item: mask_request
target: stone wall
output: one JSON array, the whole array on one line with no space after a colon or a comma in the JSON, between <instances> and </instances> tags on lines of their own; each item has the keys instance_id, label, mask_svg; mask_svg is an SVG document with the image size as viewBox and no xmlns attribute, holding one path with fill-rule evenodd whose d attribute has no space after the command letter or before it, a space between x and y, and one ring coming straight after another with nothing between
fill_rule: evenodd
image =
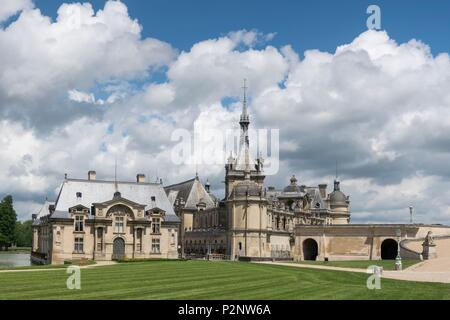
<instances>
[{"instance_id":1,"label":"stone wall","mask_svg":"<svg viewBox=\"0 0 450 320\"><path fill-rule=\"evenodd\" d=\"M350 224L348 225L311 226L307 225L297 225L295 229L295 247L293 250L294 259L298 261L303 260L314 248L314 241L317 246L317 260L378 260L382 258L382 252L381 248L384 241L390 239L397 241L397 230L401 230L401 241L409 240L415 247L415 242L410 241L416 239L423 239L430 230L435 236L444 235L450 235L450 227L439 225L397 224ZM420 252L407 247L401 248L401 255L407 258L416 259L420 259Z\"/></svg>"}]
</instances>

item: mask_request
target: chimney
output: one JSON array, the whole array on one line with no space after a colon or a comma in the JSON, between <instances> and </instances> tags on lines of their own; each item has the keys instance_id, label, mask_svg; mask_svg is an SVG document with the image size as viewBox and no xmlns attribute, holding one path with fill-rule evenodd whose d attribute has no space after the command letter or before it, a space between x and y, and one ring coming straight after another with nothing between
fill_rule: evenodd
<instances>
[{"instance_id":1,"label":"chimney","mask_svg":"<svg viewBox=\"0 0 450 320\"><path fill-rule=\"evenodd\" d=\"M326 192L327 184L319 184L319 189L321 198L324 198L322 199L326 198Z\"/></svg>"},{"instance_id":2,"label":"chimney","mask_svg":"<svg viewBox=\"0 0 450 320\"><path fill-rule=\"evenodd\" d=\"M32 221L35 221L37 218L37 214L32 214Z\"/></svg>"},{"instance_id":3,"label":"chimney","mask_svg":"<svg viewBox=\"0 0 450 320\"><path fill-rule=\"evenodd\" d=\"M139 183L144 183L145 181L145 175L143 174L137 174L136 177L136 182Z\"/></svg>"},{"instance_id":4,"label":"chimney","mask_svg":"<svg viewBox=\"0 0 450 320\"><path fill-rule=\"evenodd\" d=\"M88 172L88 180L96 180L96 171L91 171L93 170L89 171Z\"/></svg>"}]
</instances>

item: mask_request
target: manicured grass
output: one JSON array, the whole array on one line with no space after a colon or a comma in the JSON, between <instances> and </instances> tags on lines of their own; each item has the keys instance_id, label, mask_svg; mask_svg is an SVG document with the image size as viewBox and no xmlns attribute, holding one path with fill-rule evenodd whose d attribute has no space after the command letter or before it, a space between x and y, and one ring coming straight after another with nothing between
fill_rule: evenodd
<instances>
[{"instance_id":1,"label":"manicured grass","mask_svg":"<svg viewBox=\"0 0 450 320\"><path fill-rule=\"evenodd\" d=\"M52 270L44 271L0 273L0 299L450 299L450 284L422 283L381 279L381 290L369 290L366 286L367 274L336 271L309 269L271 265L231 262L187 261L154 261L156 262L126 263L85 269L81 269L81 290L70 290L65 287L68 275L65 270Z\"/></svg>"},{"instance_id":2,"label":"manicured grass","mask_svg":"<svg viewBox=\"0 0 450 320\"><path fill-rule=\"evenodd\" d=\"M302 261L297 263L325 266L329 266L347 268L355 268L366 269L370 266L377 265L375 266L383 267L384 270L395 270L395 260L356 260L352 261L327 261L329 262L321 261ZM419 260L402 260L402 268L405 269L422 261Z\"/></svg>"}]
</instances>

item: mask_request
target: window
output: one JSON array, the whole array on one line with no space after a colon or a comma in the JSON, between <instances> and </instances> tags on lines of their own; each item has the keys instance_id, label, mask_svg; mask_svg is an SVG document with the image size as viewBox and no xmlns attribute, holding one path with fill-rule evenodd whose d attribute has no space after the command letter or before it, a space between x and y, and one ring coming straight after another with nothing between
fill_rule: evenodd
<instances>
[{"instance_id":1,"label":"window","mask_svg":"<svg viewBox=\"0 0 450 320\"><path fill-rule=\"evenodd\" d=\"M103 230L102 228L98 228L97 233L97 251L100 251L100 253L103 249Z\"/></svg>"},{"instance_id":2,"label":"window","mask_svg":"<svg viewBox=\"0 0 450 320\"><path fill-rule=\"evenodd\" d=\"M80 192L76 192L76 196L77 198L81 198L82 197L82 193Z\"/></svg>"},{"instance_id":3,"label":"window","mask_svg":"<svg viewBox=\"0 0 450 320\"><path fill-rule=\"evenodd\" d=\"M152 239L152 253L160 253L160 239Z\"/></svg>"},{"instance_id":4,"label":"window","mask_svg":"<svg viewBox=\"0 0 450 320\"><path fill-rule=\"evenodd\" d=\"M175 233L172 233L171 236L171 245L174 246L175 244Z\"/></svg>"},{"instance_id":5,"label":"window","mask_svg":"<svg viewBox=\"0 0 450 320\"><path fill-rule=\"evenodd\" d=\"M75 216L75 231L80 232L82 232L84 230L83 225L83 216Z\"/></svg>"},{"instance_id":6,"label":"window","mask_svg":"<svg viewBox=\"0 0 450 320\"><path fill-rule=\"evenodd\" d=\"M142 250L142 229L137 229L137 246L136 250L139 252L143 251Z\"/></svg>"},{"instance_id":7,"label":"window","mask_svg":"<svg viewBox=\"0 0 450 320\"><path fill-rule=\"evenodd\" d=\"M74 250L75 253L83 253L84 251L84 242L82 237L75 237Z\"/></svg>"},{"instance_id":8,"label":"window","mask_svg":"<svg viewBox=\"0 0 450 320\"><path fill-rule=\"evenodd\" d=\"M156 233L159 234L160 232L160 219L158 218L153 218L152 221L152 233Z\"/></svg>"},{"instance_id":9,"label":"window","mask_svg":"<svg viewBox=\"0 0 450 320\"><path fill-rule=\"evenodd\" d=\"M117 233L123 233L124 231L124 217L115 217L115 228L114 232Z\"/></svg>"}]
</instances>

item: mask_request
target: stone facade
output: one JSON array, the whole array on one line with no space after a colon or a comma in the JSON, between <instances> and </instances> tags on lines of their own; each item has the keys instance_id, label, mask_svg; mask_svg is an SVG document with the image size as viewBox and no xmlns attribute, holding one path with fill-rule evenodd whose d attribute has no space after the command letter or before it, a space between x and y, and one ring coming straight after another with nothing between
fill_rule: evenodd
<instances>
[{"instance_id":1,"label":"stone facade","mask_svg":"<svg viewBox=\"0 0 450 320\"><path fill-rule=\"evenodd\" d=\"M408 224L350 224L348 225L329 225L317 226L297 225L295 229L295 249L293 255L295 260L299 261L304 260L368 260L395 259L399 248L401 257L411 259L422 259L422 249L417 245L410 245L413 243L421 244L430 231L442 235L450 235L450 227L438 225Z\"/></svg>"},{"instance_id":2,"label":"stone facade","mask_svg":"<svg viewBox=\"0 0 450 320\"><path fill-rule=\"evenodd\" d=\"M145 183L142 175L138 175L136 183L128 182L96 181L94 175L90 171L88 180L72 179L64 179L58 198L55 203L46 202L33 224L33 240L32 257L33 261L39 263L60 264L66 261L85 259L101 260L152 258L178 258L178 233L180 221L173 211L163 189L162 185Z\"/></svg>"},{"instance_id":3,"label":"stone facade","mask_svg":"<svg viewBox=\"0 0 450 320\"><path fill-rule=\"evenodd\" d=\"M291 177L290 184L281 190L264 186L264 158L252 159L250 155L250 144L248 132L250 121L247 111L246 99L244 97L243 110L239 122L241 129L239 151L236 157L230 155L225 166L225 195L220 201L209 192L209 182L203 186L197 178L166 187L166 193L173 203L175 211L182 221L180 243L183 256L206 256L212 254L221 254L230 259L248 258L253 259L291 259L294 246L294 230L296 225L323 225L348 224L350 220L349 199L340 189L339 181L334 181L334 191L327 193L327 184L321 184L317 187L298 185L295 176Z\"/></svg>"},{"instance_id":4,"label":"stone facade","mask_svg":"<svg viewBox=\"0 0 450 320\"><path fill-rule=\"evenodd\" d=\"M201 184L198 174L192 179L162 188L162 183L145 183L145 175L138 174L135 182L96 181L96 173L90 170L87 180L65 179L55 203L46 202L33 224L33 261L44 263L61 263L66 260L85 259L106 260L128 258L163 258L219 256L226 259L263 259L328 260L394 259L399 249L402 256L413 259L421 259L424 254L413 246L421 245L429 230L438 236L450 234L450 228L436 225L350 224L349 198L341 190L340 183L336 176L332 191L328 193L326 184L308 186L299 184L296 177L292 176L288 185L280 190L265 186L264 158L252 159L250 155L249 127L250 121L245 97L239 123L241 130L239 149L236 157L230 155L225 164L225 195L220 200L210 192L210 183ZM423 251L427 257L433 257L433 244L427 243Z\"/></svg>"}]
</instances>

